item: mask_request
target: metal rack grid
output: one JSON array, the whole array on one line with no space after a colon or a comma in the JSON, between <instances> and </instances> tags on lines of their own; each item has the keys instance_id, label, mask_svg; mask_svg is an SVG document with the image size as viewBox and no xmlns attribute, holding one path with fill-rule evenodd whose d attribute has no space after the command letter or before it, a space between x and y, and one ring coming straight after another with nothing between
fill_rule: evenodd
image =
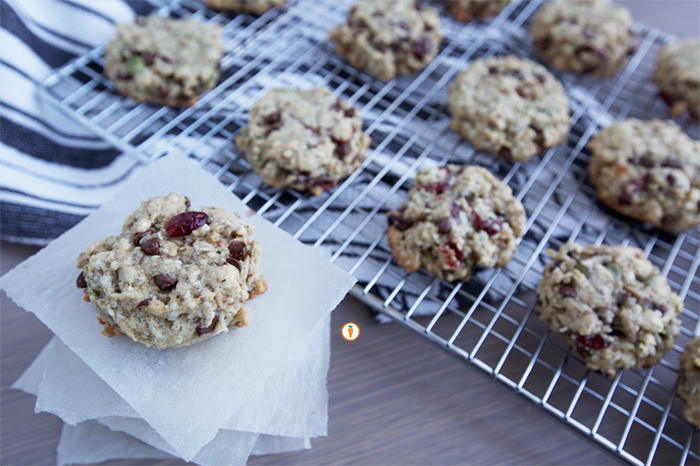
<instances>
[{"instance_id":1,"label":"metal rack grid","mask_svg":"<svg viewBox=\"0 0 700 466\"><path fill-rule=\"evenodd\" d=\"M477 151L451 131L445 105L448 83L472 58L512 54L540 61L528 41L527 23L541 1L514 2L490 22L459 23L442 14L444 39L439 56L418 76L396 78L386 84L348 66L327 41L328 28L344 21L349 4L324 0L306 0L257 20L241 14L224 27L228 36L221 83L194 107L180 111L132 102L115 94L113 87L101 74L101 48L65 67L45 82L45 90L66 112L116 146L144 160L153 160L173 150L182 150L258 212L305 243L332 249L332 261L359 279L352 293L384 316L388 316L551 413L566 424L633 464L698 464L698 430L683 420L682 402L675 397L679 354L700 327L700 235L697 229L672 236L621 217L594 202L595 194L585 175L589 154L586 144L599 127L628 116L644 118L665 117L668 111L650 80L658 50L670 38L655 30L639 26L640 47L620 75L604 80L553 71L569 93L574 124L568 142L527 163L507 163ZM536 314L536 286L546 261L546 250L574 240L582 243L631 244L642 248L686 304L681 316L682 332L673 351L654 369L622 372L612 380L589 370L560 337L552 335ZM385 235L385 211L401 206L416 169L448 162L483 165L509 184L528 213L527 231L512 262L504 269L480 270L469 283L447 283L420 271L409 275L395 265ZM247 117L247 109L271 87L305 88L323 84L357 107L374 144L362 167L337 188L319 197L264 186L232 141ZM193 14L219 23L227 19L185 0L175 5L170 15ZM678 122L691 137L698 139L698 126L687 119Z\"/></svg>"}]
</instances>

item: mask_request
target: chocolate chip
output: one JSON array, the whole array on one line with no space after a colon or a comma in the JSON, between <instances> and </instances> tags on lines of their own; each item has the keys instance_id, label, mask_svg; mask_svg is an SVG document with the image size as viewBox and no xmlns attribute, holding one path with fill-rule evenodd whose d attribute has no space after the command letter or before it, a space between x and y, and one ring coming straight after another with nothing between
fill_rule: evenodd
<instances>
[{"instance_id":1,"label":"chocolate chip","mask_svg":"<svg viewBox=\"0 0 700 466\"><path fill-rule=\"evenodd\" d=\"M532 89L526 86L517 86L516 91L521 98L528 100L532 100L533 96L533 94Z\"/></svg>"},{"instance_id":2,"label":"chocolate chip","mask_svg":"<svg viewBox=\"0 0 700 466\"><path fill-rule=\"evenodd\" d=\"M342 141L336 145L335 154L342 159L350 153L350 148L348 142L344 141Z\"/></svg>"},{"instance_id":3,"label":"chocolate chip","mask_svg":"<svg viewBox=\"0 0 700 466\"><path fill-rule=\"evenodd\" d=\"M240 273L242 270L242 266L240 262L236 259L232 257L230 257L226 259L226 262L231 265L236 267L239 271Z\"/></svg>"},{"instance_id":4,"label":"chocolate chip","mask_svg":"<svg viewBox=\"0 0 700 466\"><path fill-rule=\"evenodd\" d=\"M87 283L84 276L84 272L81 271L76 280L76 286L79 288L87 288Z\"/></svg>"},{"instance_id":5,"label":"chocolate chip","mask_svg":"<svg viewBox=\"0 0 700 466\"><path fill-rule=\"evenodd\" d=\"M231 257L238 260L244 260L246 253L246 244L242 241L232 240L228 247Z\"/></svg>"},{"instance_id":6,"label":"chocolate chip","mask_svg":"<svg viewBox=\"0 0 700 466\"><path fill-rule=\"evenodd\" d=\"M160 86L158 89L158 93L161 99L165 99L169 96L170 92L169 88L168 88L164 86Z\"/></svg>"},{"instance_id":7,"label":"chocolate chip","mask_svg":"<svg viewBox=\"0 0 700 466\"><path fill-rule=\"evenodd\" d=\"M410 228L413 224L413 220L400 217L392 214L388 216L389 224L397 229L402 232Z\"/></svg>"},{"instance_id":8,"label":"chocolate chip","mask_svg":"<svg viewBox=\"0 0 700 466\"><path fill-rule=\"evenodd\" d=\"M214 330L219 320L219 316L215 316L211 324L207 327L199 327L198 326L197 331L200 336L206 334L207 334Z\"/></svg>"},{"instance_id":9,"label":"chocolate chip","mask_svg":"<svg viewBox=\"0 0 700 466\"><path fill-rule=\"evenodd\" d=\"M447 218L441 219L438 225L438 233L442 234L446 234L450 232L452 228L450 220Z\"/></svg>"},{"instance_id":10,"label":"chocolate chip","mask_svg":"<svg viewBox=\"0 0 700 466\"><path fill-rule=\"evenodd\" d=\"M656 304L655 307L658 310L663 314L665 314L669 312L669 307L665 304Z\"/></svg>"},{"instance_id":11,"label":"chocolate chip","mask_svg":"<svg viewBox=\"0 0 700 466\"><path fill-rule=\"evenodd\" d=\"M136 308L148 306L152 299L150 298L148 298L143 300L136 305Z\"/></svg>"},{"instance_id":12,"label":"chocolate chip","mask_svg":"<svg viewBox=\"0 0 700 466\"><path fill-rule=\"evenodd\" d=\"M499 74L499 72L497 68L493 66L492 66L488 68L489 74L493 75L498 74Z\"/></svg>"},{"instance_id":13,"label":"chocolate chip","mask_svg":"<svg viewBox=\"0 0 700 466\"><path fill-rule=\"evenodd\" d=\"M663 216L661 220L661 224L665 227L672 227L677 224L677 223L681 218L681 216L677 214L669 214L664 216Z\"/></svg>"},{"instance_id":14,"label":"chocolate chip","mask_svg":"<svg viewBox=\"0 0 700 466\"><path fill-rule=\"evenodd\" d=\"M140 245L140 241L146 236L153 234L155 232L151 229L146 230L146 231L135 234L133 239L133 243L136 248Z\"/></svg>"},{"instance_id":15,"label":"chocolate chip","mask_svg":"<svg viewBox=\"0 0 700 466\"><path fill-rule=\"evenodd\" d=\"M510 161L512 158L512 154L510 149L506 147L503 147L499 150L498 155L504 159Z\"/></svg>"},{"instance_id":16,"label":"chocolate chip","mask_svg":"<svg viewBox=\"0 0 700 466\"><path fill-rule=\"evenodd\" d=\"M141 244L141 248L144 253L148 255L159 255L160 241L156 236L145 241Z\"/></svg>"},{"instance_id":17,"label":"chocolate chip","mask_svg":"<svg viewBox=\"0 0 700 466\"><path fill-rule=\"evenodd\" d=\"M562 285L559 289L559 293L562 297L567 298L574 298L578 295L577 294L574 288L570 286L566 285Z\"/></svg>"},{"instance_id":18,"label":"chocolate chip","mask_svg":"<svg viewBox=\"0 0 700 466\"><path fill-rule=\"evenodd\" d=\"M268 130L267 131L266 136L270 134L270 133L278 130L281 128L281 124L278 122L276 122L269 126Z\"/></svg>"},{"instance_id":19,"label":"chocolate chip","mask_svg":"<svg viewBox=\"0 0 700 466\"><path fill-rule=\"evenodd\" d=\"M166 275L158 275L153 278L156 285L159 289L164 291L168 291L175 287L178 283L177 279L170 277Z\"/></svg>"},{"instance_id":20,"label":"chocolate chip","mask_svg":"<svg viewBox=\"0 0 700 466\"><path fill-rule=\"evenodd\" d=\"M171 219L166 227L166 232L170 238L178 237L188 235L193 231L203 226L209 222L209 218L207 214L203 212L188 211L177 215Z\"/></svg>"},{"instance_id":21,"label":"chocolate chip","mask_svg":"<svg viewBox=\"0 0 700 466\"><path fill-rule=\"evenodd\" d=\"M639 163L640 165L646 168L652 168L658 165L658 164L651 155L644 155L640 158Z\"/></svg>"},{"instance_id":22,"label":"chocolate chip","mask_svg":"<svg viewBox=\"0 0 700 466\"><path fill-rule=\"evenodd\" d=\"M541 74L537 73L536 75L535 73L535 78L541 83L545 83L546 79L546 76L543 74Z\"/></svg>"},{"instance_id":23,"label":"chocolate chip","mask_svg":"<svg viewBox=\"0 0 700 466\"><path fill-rule=\"evenodd\" d=\"M279 112L274 112L266 116L264 120L266 124L271 125L276 122L280 121L280 116Z\"/></svg>"},{"instance_id":24,"label":"chocolate chip","mask_svg":"<svg viewBox=\"0 0 700 466\"><path fill-rule=\"evenodd\" d=\"M146 52L142 54L144 61L147 66L152 66L154 62L155 57L155 53Z\"/></svg>"},{"instance_id":25,"label":"chocolate chip","mask_svg":"<svg viewBox=\"0 0 700 466\"><path fill-rule=\"evenodd\" d=\"M682 169L682 165L679 160L678 160L674 158L669 158L665 160L664 160L662 164L663 167L678 169Z\"/></svg>"},{"instance_id":26,"label":"chocolate chip","mask_svg":"<svg viewBox=\"0 0 700 466\"><path fill-rule=\"evenodd\" d=\"M133 79L133 75L125 71L121 70L117 72L116 79L124 81Z\"/></svg>"}]
</instances>

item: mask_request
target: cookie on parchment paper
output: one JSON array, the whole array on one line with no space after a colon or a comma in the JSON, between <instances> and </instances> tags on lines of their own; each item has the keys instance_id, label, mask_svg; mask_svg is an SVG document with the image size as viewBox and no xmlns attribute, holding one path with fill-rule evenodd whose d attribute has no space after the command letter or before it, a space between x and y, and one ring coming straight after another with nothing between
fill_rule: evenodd
<instances>
[{"instance_id":1,"label":"cookie on parchment paper","mask_svg":"<svg viewBox=\"0 0 700 466\"><path fill-rule=\"evenodd\" d=\"M259 242L250 238L254 228L232 213L213 207L202 207L196 212L186 197L175 194L148 199L126 219L122 233L96 242L78 257L78 267L82 269L77 280L77 286L84 289L85 298L94 304L99 322L103 325L102 333L108 336L125 335L135 341L158 349L187 346L224 332L231 326L242 327L249 325L248 312L244 306L245 301L265 292L267 284L259 269L262 250Z\"/></svg>"}]
</instances>

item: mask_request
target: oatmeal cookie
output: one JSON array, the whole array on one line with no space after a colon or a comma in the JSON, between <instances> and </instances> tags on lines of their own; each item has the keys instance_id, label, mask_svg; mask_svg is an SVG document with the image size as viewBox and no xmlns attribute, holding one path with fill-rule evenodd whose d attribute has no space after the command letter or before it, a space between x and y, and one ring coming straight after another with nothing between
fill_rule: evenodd
<instances>
[{"instance_id":1,"label":"oatmeal cookie","mask_svg":"<svg viewBox=\"0 0 700 466\"><path fill-rule=\"evenodd\" d=\"M687 420L696 426L700 426L700 337L696 336L687 346L679 359L680 366L679 387L679 395L686 403L684 410L684 414Z\"/></svg>"},{"instance_id":2,"label":"oatmeal cookie","mask_svg":"<svg viewBox=\"0 0 700 466\"><path fill-rule=\"evenodd\" d=\"M286 0L205 0L206 5L213 9L221 11L225 10L249 13L257 15L261 15L271 9L281 7L286 3Z\"/></svg>"},{"instance_id":3,"label":"oatmeal cookie","mask_svg":"<svg viewBox=\"0 0 700 466\"><path fill-rule=\"evenodd\" d=\"M147 200L126 219L121 235L108 237L93 244L78 257L78 268L83 269L75 284L84 289L86 301L91 301L96 308L98 321L104 326L102 333L108 336L125 334L134 341L159 349L187 346L228 330L228 326L246 327L249 321L244 302L267 290L266 282L259 269L262 250L259 242L250 238L253 228L231 213L214 207L202 207L198 212L191 208L189 199L176 193Z\"/></svg>"},{"instance_id":4,"label":"oatmeal cookie","mask_svg":"<svg viewBox=\"0 0 700 466\"><path fill-rule=\"evenodd\" d=\"M538 289L540 319L548 324L552 332L561 334L584 359L588 368L600 371L612 378L620 370L646 368L658 363L673 346L680 333L680 321L676 318L683 308L683 303L668 285L666 279L640 249L627 246L590 245L585 247L575 243L567 243L557 251L547 250L552 262L546 265Z\"/></svg>"},{"instance_id":5,"label":"oatmeal cookie","mask_svg":"<svg viewBox=\"0 0 700 466\"><path fill-rule=\"evenodd\" d=\"M560 82L542 66L529 60L509 57L493 57L487 60L477 59L458 75L449 90L448 107L452 117L451 125L454 130L477 148L511 161L525 161L551 147L564 143L568 136L571 123L568 98Z\"/></svg>"},{"instance_id":6,"label":"oatmeal cookie","mask_svg":"<svg viewBox=\"0 0 700 466\"><path fill-rule=\"evenodd\" d=\"M422 6L412 0L361 0L351 7L347 22L331 31L330 40L336 43L336 53L346 56L353 67L367 72L383 80L389 80L398 74L413 74L423 69L437 56L439 44L442 38L439 14L435 8Z\"/></svg>"},{"instance_id":7,"label":"oatmeal cookie","mask_svg":"<svg viewBox=\"0 0 700 466\"><path fill-rule=\"evenodd\" d=\"M440 279L468 281L477 266L494 267L505 267L512 258L517 248L517 243L524 233L526 218L522 204L512 196L511 189L487 170L476 166L447 165L419 170L413 186L408 192L409 200L400 210L387 212L389 225L387 236L398 265L410 273L422 267Z\"/></svg>"},{"instance_id":8,"label":"oatmeal cookie","mask_svg":"<svg viewBox=\"0 0 700 466\"><path fill-rule=\"evenodd\" d=\"M652 80L659 88L662 97L669 105L672 116L679 118L687 109L695 119L700 119L700 41L693 39L686 39L677 41L663 48L658 56L657 67Z\"/></svg>"},{"instance_id":9,"label":"oatmeal cookie","mask_svg":"<svg viewBox=\"0 0 700 466\"><path fill-rule=\"evenodd\" d=\"M222 53L218 26L203 24L191 19L176 20L153 15L148 17L138 17L135 23L118 25L116 38L107 45L105 51L105 74L116 86L119 92L130 97L139 102L153 101L166 106L192 106L202 93L215 87L220 74L219 63Z\"/></svg>"},{"instance_id":10,"label":"oatmeal cookie","mask_svg":"<svg viewBox=\"0 0 700 466\"><path fill-rule=\"evenodd\" d=\"M317 196L346 178L360 166L371 141L368 135L362 131L362 121L357 115L357 111L345 101L335 97L327 88L314 88L306 91L272 90L251 108L249 121L236 139L237 146L244 151L255 172L269 185L276 187L289 187L301 191L310 191Z\"/></svg>"},{"instance_id":11,"label":"oatmeal cookie","mask_svg":"<svg viewBox=\"0 0 700 466\"><path fill-rule=\"evenodd\" d=\"M475 17L480 18L485 18L496 15L502 11L508 4L512 0L442 0L446 8L458 21L468 22L472 21Z\"/></svg>"},{"instance_id":12,"label":"oatmeal cookie","mask_svg":"<svg viewBox=\"0 0 700 466\"><path fill-rule=\"evenodd\" d=\"M580 73L590 73L602 77L615 75L622 69L637 46L636 38L632 31L633 21L629 10L608 0L566 0L545 5L534 16L530 29L534 46L541 55L559 70L569 70Z\"/></svg>"},{"instance_id":13,"label":"oatmeal cookie","mask_svg":"<svg viewBox=\"0 0 700 466\"><path fill-rule=\"evenodd\" d=\"M645 122L632 118L616 122L601 131L590 143L592 154L588 168L592 183L596 188L598 199L616 211L640 221L648 222L662 229L675 232L700 224L700 143L692 140L676 125L670 121L656 120Z\"/></svg>"}]
</instances>

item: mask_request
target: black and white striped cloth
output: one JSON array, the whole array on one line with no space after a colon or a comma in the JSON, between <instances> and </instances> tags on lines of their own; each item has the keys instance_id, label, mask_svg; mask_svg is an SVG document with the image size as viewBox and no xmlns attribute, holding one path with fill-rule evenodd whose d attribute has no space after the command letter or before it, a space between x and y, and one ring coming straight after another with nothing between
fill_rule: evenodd
<instances>
[{"instance_id":1,"label":"black and white striped cloth","mask_svg":"<svg viewBox=\"0 0 700 466\"><path fill-rule=\"evenodd\" d=\"M74 122L38 93L41 82L55 70L71 60L108 41L114 33L116 23L132 21L136 15L149 13L154 7L147 1L97 0L2 0L0 4L0 64L2 87L0 99L0 236L5 240L22 243L44 245L67 230L115 194L123 182L134 170L138 163Z\"/></svg>"}]
</instances>

